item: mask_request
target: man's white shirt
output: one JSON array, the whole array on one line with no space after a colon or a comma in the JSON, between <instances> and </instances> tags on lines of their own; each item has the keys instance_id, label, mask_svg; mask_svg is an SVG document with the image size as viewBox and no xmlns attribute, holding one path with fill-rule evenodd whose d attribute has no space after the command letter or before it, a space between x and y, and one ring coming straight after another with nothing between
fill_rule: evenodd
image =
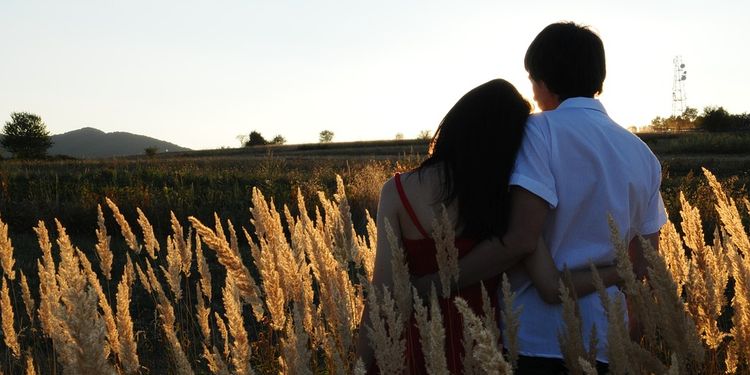
<instances>
[{"instance_id":1,"label":"man's white shirt","mask_svg":"<svg viewBox=\"0 0 750 375\"><path fill-rule=\"evenodd\" d=\"M543 230L543 237L558 269L566 267L571 270L588 269L590 262L600 265L611 264L615 258L608 221L610 214L618 227L623 241L628 242L637 235L657 233L667 219L660 192L661 166L651 150L637 137L610 119L600 102L596 99L579 97L565 100L556 109L532 115L527 122L524 138L510 183L523 188L545 200L551 208ZM523 306L518 337L521 354L532 356L562 358L558 342L558 333L564 328L561 305L549 305L542 300L521 267L517 267L508 273L516 293L515 306ZM598 338L597 360L607 362L607 319L598 295L594 293L578 299L584 337L588 344L591 329L595 324ZM610 298L625 299L616 287L609 287Z\"/></svg>"}]
</instances>

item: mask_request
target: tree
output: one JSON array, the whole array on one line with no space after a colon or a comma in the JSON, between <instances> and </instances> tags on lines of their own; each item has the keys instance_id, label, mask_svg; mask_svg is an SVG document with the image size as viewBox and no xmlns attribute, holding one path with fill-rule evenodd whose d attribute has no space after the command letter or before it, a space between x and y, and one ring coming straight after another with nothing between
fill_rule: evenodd
<instances>
[{"instance_id":1,"label":"tree","mask_svg":"<svg viewBox=\"0 0 750 375\"><path fill-rule=\"evenodd\" d=\"M249 136L245 134L240 134L235 137L240 143L240 147L241 147L245 146L249 138Z\"/></svg>"},{"instance_id":2,"label":"tree","mask_svg":"<svg viewBox=\"0 0 750 375\"><path fill-rule=\"evenodd\" d=\"M246 143L245 144L246 148L248 146L265 145L269 143L268 142L260 133L256 131L252 131L249 135L249 137Z\"/></svg>"},{"instance_id":3,"label":"tree","mask_svg":"<svg viewBox=\"0 0 750 375\"><path fill-rule=\"evenodd\" d=\"M144 149L144 153L150 158L153 158L157 153L158 152L158 148L154 146L149 146L151 147L147 147Z\"/></svg>"},{"instance_id":4,"label":"tree","mask_svg":"<svg viewBox=\"0 0 750 375\"><path fill-rule=\"evenodd\" d=\"M395 140L403 140L404 138L404 134L399 132L395 136Z\"/></svg>"},{"instance_id":5,"label":"tree","mask_svg":"<svg viewBox=\"0 0 750 375\"><path fill-rule=\"evenodd\" d=\"M688 106L680 116L672 116L665 118L658 116L651 121L650 127L653 131L660 132L677 132L691 130L695 128L697 124L696 119L698 118L696 109Z\"/></svg>"},{"instance_id":6,"label":"tree","mask_svg":"<svg viewBox=\"0 0 750 375\"><path fill-rule=\"evenodd\" d=\"M750 113L744 113L739 115L734 115L737 119L737 124L740 130L750 130Z\"/></svg>"},{"instance_id":7,"label":"tree","mask_svg":"<svg viewBox=\"0 0 750 375\"><path fill-rule=\"evenodd\" d=\"M324 130L320 132L319 139L320 143L328 143L332 142L334 135L333 131L328 130Z\"/></svg>"},{"instance_id":8,"label":"tree","mask_svg":"<svg viewBox=\"0 0 750 375\"><path fill-rule=\"evenodd\" d=\"M687 106L689 107L686 107L681 116L683 119L691 123L694 123L698 117L699 114L697 109L692 107Z\"/></svg>"},{"instance_id":9,"label":"tree","mask_svg":"<svg viewBox=\"0 0 750 375\"><path fill-rule=\"evenodd\" d=\"M423 140L428 140L428 141L432 139L432 132L429 130L421 130L418 135L418 139Z\"/></svg>"},{"instance_id":10,"label":"tree","mask_svg":"<svg viewBox=\"0 0 750 375\"><path fill-rule=\"evenodd\" d=\"M734 118L722 107L705 107L702 116L698 119L699 127L710 132L731 130L734 126Z\"/></svg>"},{"instance_id":11,"label":"tree","mask_svg":"<svg viewBox=\"0 0 750 375\"><path fill-rule=\"evenodd\" d=\"M285 138L281 135L277 135L272 139L271 144L278 145L282 145L286 143L287 142Z\"/></svg>"},{"instance_id":12,"label":"tree","mask_svg":"<svg viewBox=\"0 0 750 375\"><path fill-rule=\"evenodd\" d=\"M668 127L675 131L679 131L694 130L696 126L696 120L698 117L698 109L691 107L686 107L682 114L678 116L672 116L667 119Z\"/></svg>"},{"instance_id":13,"label":"tree","mask_svg":"<svg viewBox=\"0 0 750 375\"><path fill-rule=\"evenodd\" d=\"M13 112L11 115L11 121L5 123L3 130L4 135L0 141L1 145L16 158L23 159L33 159L44 158L47 154L47 150L53 143L45 124L39 116L25 112Z\"/></svg>"},{"instance_id":14,"label":"tree","mask_svg":"<svg viewBox=\"0 0 750 375\"><path fill-rule=\"evenodd\" d=\"M651 122L650 127L651 127L653 131L657 132L668 131L665 119L660 116L656 116Z\"/></svg>"}]
</instances>

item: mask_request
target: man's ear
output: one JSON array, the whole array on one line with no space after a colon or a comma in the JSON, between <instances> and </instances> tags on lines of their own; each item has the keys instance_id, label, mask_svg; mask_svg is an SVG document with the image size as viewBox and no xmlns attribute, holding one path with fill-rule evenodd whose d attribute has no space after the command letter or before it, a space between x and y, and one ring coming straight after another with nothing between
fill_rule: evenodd
<instances>
[{"instance_id":1,"label":"man's ear","mask_svg":"<svg viewBox=\"0 0 750 375\"><path fill-rule=\"evenodd\" d=\"M545 84L543 80L542 83L547 89L547 93L548 91L550 95L550 99L556 108L561 104L559 103L563 100L560 100L560 95L557 95L554 91L550 90L546 83Z\"/></svg>"},{"instance_id":2,"label":"man's ear","mask_svg":"<svg viewBox=\"0 0 750 375\"><path fill-rule=\"evenodd\" d=\"M560 103L559 95L551 91L543 80L536 80L532 79L532 82L534 94L534 98L537 103L539 108L544 111L554 109L558 107Z\"/></svg>"}]
</instances>

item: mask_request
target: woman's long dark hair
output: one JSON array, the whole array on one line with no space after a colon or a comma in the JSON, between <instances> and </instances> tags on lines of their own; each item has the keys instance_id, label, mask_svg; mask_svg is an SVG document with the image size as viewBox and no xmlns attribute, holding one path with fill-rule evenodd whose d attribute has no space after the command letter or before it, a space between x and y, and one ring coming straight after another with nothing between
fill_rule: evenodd
<instances>
[{"instance_id":1,"label":"woman's long dark hair","mask_svg":"<svg viewBox=\"0 0 750 375\"><path fill-rule=\"evenodd\" d=\"M501 236L507 231L509 212L509 181L523 136L525 124L531 109L530 105L508 81L496 79L479 86L465 94L451 109L441 122L431 142L429 156L418 168L420 176L426 167L434 166L438 167L441 184L440 195L437 199L447 206L457 200L459 225L462 229L461 236L482 240L492 235Z\"/></svg>"}]
</instances>

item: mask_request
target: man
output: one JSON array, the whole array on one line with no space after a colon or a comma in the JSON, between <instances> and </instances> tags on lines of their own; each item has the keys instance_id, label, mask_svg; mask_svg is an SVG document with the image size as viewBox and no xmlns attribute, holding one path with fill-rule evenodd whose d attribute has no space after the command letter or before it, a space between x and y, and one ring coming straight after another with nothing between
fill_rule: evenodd
<instances>
[{"instance_id":1,"label":"man","mask_svg":"<svg viewBox=\"0 0 750 375\"><path fill-rule=\"evenodd\" d=\"M589 29L572 23L555 23L542 30L527 50L525 66L532 84L535 100L542 112L531 116L527 124L525 137L511 179L512 191L509 227L503 238L484 242L459 261L459 288L505 271L518 260L536 251L539 238L544 240L559 269L586 269L591 262L600 265L613 263L614 254L607 217L611 215L623 236L622 240L629 242L637 270L641 273L645 266L638 235L644 237L657 247L659 229L667 220L660 192L661 172L659 161L642 141L610 119L600 102L593 97L601 93L606 71L602 40ZM520 350L518 374L552 374L566 372L557 338L564 325L560 305L547 304L530 282L522 267L515 267L508 272L517 295L515 305L523 307L518 335ZM577 299L586 341L592 328L596 326L598 341L597 352L600 370L607 367L607 317L597 294L590 294ZM615 286L607 289L611 299L624 297Z\"/></svg>"}]
</instances>

